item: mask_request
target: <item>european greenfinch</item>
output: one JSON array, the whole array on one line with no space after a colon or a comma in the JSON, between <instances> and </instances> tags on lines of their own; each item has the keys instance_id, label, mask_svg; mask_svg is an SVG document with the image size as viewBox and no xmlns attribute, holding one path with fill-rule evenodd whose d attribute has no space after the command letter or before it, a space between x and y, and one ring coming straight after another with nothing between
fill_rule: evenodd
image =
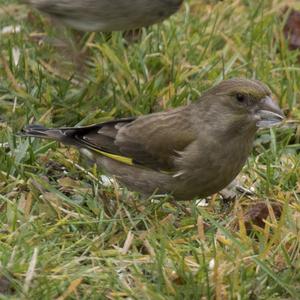
<instances>
[{"instance_id":1,"label":"european greenfinch","mask_svg":"<svg viewBox=\"0 0 300 300\"><path fill-rule=\"evenodd\" d=\"M151 25L159 22L167 18L178 10L184 0L24 0L22 1L30 4L41 11L47 14L72 28L82 31L121 31L135 29Z\"/></svg>"},{"instance_id":2,"label":"european greenfinch","mask_svg":"<svg viewBox=\"0 0 300 300\"><path fill-rule=\"evenodd\" d=\"M264 84L256 80L240 79L232 79L223 81L207 91L195 102L169 111L150 114L143 116L120 119L84 127L77 127L50 129L37 125L30 125L23 130L23 135L56 140L65 144L77 147L99 166L129 188L147 195L155 193L164 194L170 194L177 200L188 200L197 197L206 197L222 190L239 174L251 151L253 142L258 128L272 126L281 122L284 116L278 105L273 102L270 89Z\"/></svg>"}]
</instances>

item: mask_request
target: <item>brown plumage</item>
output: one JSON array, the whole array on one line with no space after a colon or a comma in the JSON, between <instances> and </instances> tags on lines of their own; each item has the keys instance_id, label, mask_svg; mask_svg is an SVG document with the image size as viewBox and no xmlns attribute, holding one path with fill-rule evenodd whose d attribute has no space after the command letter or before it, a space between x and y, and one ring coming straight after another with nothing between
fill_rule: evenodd
<instances>
[{"instance_id":1,"label":"brown plumage","mask_svg":"<svg viewBox=\"0 0 300 300\"><path fill-rule=\"evenodd\" d=\"M75 29L83 31L120 31L135 29L151 25L159 22L167 18L178 10L183 0L22 0L30 4L41 11L49 15L67 25Z\"/></svg>"},{"instance_id":2,"label":"brown plumage","mask_svg":"<svg viewBox=\"0 0 300 300\"><path fill-rule=\"evenodd\" d=\"M196 197L205 197L221 190L225 187L235 178L242 168L251 150L257 128L271 126L282 121L283 115L280 109L271 99L271 93L268 87L256 80L239 79L225 80L208 91L195 103L166 112L156 113L140 117L117 120L80 128L70 128L48 129L35 125L29 126L23 130L23 135L54 139L66 144L77 146L105 170L131 189L139 191L145 194L160 193L169 193L179 200L187 200Z\"/></svg>"}]
</instances>

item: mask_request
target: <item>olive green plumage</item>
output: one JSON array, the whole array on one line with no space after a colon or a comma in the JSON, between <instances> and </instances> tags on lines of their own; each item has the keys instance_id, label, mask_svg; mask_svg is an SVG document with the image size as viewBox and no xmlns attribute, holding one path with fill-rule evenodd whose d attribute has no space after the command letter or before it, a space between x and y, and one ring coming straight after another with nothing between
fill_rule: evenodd
<instances>
[{"instance_id":1,"label":"olive green plumage","mask_svg":"<svg viewBox=\"0 0 300 300\"><path fill-rule=\"evenodd\" d=\"M151 114L139 117L111 121L86 127L49 129L36 125L29 126L23 130L23 135L54 139L63 143L78 147L101 167L131 189L145 194L160 193L168 193L173 195L176 200L187 200L196 197L205 197L221 190L225 187L235 178L242 168L251 150L256 131L260 127L266 127L274 125L282 121L283 115L280 109L271 99L271 93L268 87L259 81L243 79L233 79L224 81L206 92L194 103L170 111Z\"/></svg>"},{"instance_id":2,"label":"olive green plumage","mask_svg":"<svg viewBox=\"0 0 300 300\"><path fill-rule=\"evenodd\" d=\"M167 18L178 10L183 0L22 0L32 5L36 8L58 20L75 29L85 31L111 31L136 29L157 23Z\"/></svg>"}]
</instances>

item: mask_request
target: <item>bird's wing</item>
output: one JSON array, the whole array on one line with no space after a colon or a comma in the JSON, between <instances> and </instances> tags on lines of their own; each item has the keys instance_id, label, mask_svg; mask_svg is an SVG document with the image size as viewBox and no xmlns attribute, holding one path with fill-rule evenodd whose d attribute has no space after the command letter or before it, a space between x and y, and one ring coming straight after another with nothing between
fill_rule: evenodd
<instances>
[{"instance_id":1,"label":"bird's wing","mask_svg":"<svg viewBox=\"0 0 300 300\"><path fill-rule=\"evenodd\" d=\"M88 129L77 131L73 136L79 143L84 144L95 151L100 150L103 154L122 161L129 161L135 164L151 168L169 171L175 169L175 165L174 158L178 157L180 151L182 151L196 139L196 135L192 128L191 120L189 112L186 108L181 108L169 112L153 114L137 118L123 119L92 126Z\"/></svg>"},{"instance_id":2,"label":"bird's wing","mask_svg":"<svg viewBox=\"0 0 300 300\"><path fill-rule=\"evenodd\" d=\"M180 151L182 151L196 139L196 134L191 123L190 111L186 106L172 111L154 114L138 118L133 122L125 126L120 128L116 137L115 143L119 148L120 152L124 155L131 157L135 163L156 169L171 170L175 168L175 162L174 158L178 157Z\"/></svg>"}]
</instances>

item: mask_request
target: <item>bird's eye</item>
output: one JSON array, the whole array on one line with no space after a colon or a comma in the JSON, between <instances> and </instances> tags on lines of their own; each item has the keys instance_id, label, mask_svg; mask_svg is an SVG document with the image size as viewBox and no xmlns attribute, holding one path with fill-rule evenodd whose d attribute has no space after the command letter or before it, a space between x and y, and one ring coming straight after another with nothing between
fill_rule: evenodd
<instances>
[{"instance_id":1,"label":"bird's eye","mask_svg":"<svg viewBox=\"0 0 300 300\"><path fill-rule=\"evenodd\" d=\"M236 98L238 102L242 103L245 102L246 98L245 95L244 95L240 93L238 93L237 95L236 93Z\"/></svg>"}]
</instances>

